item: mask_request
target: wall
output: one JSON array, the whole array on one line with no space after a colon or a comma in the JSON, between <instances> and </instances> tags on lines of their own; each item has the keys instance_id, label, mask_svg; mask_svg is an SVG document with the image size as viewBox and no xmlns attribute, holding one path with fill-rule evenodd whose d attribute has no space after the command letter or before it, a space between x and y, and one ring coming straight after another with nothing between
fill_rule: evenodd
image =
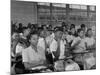
<instances>
[{"instance_id":1,"label":"wall","mask_svg":"<svg viewBox=\"0 0 100 75\"><path fill-rule=\"evenodd\" d=\"M24 26L25 25L26 27L29 22L33 23L37 23L37 8L36 3L31 2L27 2L23 1L25 2L21 1L11 1L11 21L18 22L17 24L21 22L21 24L22 22Z\"/></svg>"}]
</instances>

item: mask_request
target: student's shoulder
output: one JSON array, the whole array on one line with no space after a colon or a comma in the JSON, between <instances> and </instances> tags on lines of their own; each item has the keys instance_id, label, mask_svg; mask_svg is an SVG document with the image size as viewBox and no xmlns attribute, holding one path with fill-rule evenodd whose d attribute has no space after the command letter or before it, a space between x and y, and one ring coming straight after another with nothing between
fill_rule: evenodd
<instances>
[{"instance_id":1,"label":"student's shoulder","mask_svg":"<svg viewBox=\"0 0 100 75\"><path fill-rule=\"evenodd\" d=\"M22 51L28 51L32 48L30 46L26 48Z\"/></svg>"}]
</instances>

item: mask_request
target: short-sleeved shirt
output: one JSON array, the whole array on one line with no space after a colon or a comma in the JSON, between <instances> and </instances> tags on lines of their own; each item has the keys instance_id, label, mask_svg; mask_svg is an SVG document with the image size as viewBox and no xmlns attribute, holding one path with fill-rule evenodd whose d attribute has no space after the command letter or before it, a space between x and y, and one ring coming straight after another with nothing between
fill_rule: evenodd
<instances>
[{"instance_id":1,"label":"short-sleeved shirt","mask_svg":"<svg viewBox=\"0 0 100 75\"><path fill-rule=\"evenodd\" d=\"M16 47L16 53L22 53L22 51L24 48L24 46L23 48L19 42Z\"/></svg>"},{"instance_id":2,"label":"short-sleeved shirt","mask_svg":"<svg viewBox=\"0 0 100 75\"><path fill-rule=\"evenodd\" d=\"M66 37L68 41L69 42L73 41L75 37L72 35L67 35Z\"/></svg>"},{"instance_id":3,"label":"short-sleeved shirt","mask_svg":"<svg viewBox=\"0 0 100 75\"><path fill-rule=\"evenodd\" d=\"M85 40L87 44L87 46L92 46L95 42L95 40L92 36L91 38L87 37L86 36Z\"/></svg>"},{"instance_id":4,"label":"short-sleeved shirt","mask_svg":"<svg viewBox=\"0 0 100 75\"><path fill-rule=\"evenodd\" d=\"M45 60L45 54L44 50L41 49L41 47L38 47L37 52L30 46L29 47L22 51L22 54L23 62L33 63L31 62L37 61L37 62L41 60Z\"/></svg>"},{"instance_id":5,"label":"short-sleeved shirt","mask_svg":"<svg viewBox=\"0 0 100 75\"><path fill-rule=\"evenodd\" d=\"M65 51L65 47L66 41L65 40L61 40L60 43L60 54L59 58L62 59L63 59Z\"/></svg>"},{"instance_id":6,"label":"short-sleeved shirt","mask_svg":"<svg viewBox=\"0 0 100 75\"><path fill-rule=\"evenodd\" d=\"M50 49L51 53L52 51L56 51L58 46L57 42L54 38L50 45Z\"/></svg>"},{"instance_id":7,"label":"short-sleeved shirt","mask_svg":"<svg viewBox=\"0 0 100 75\"><path fill-rule=\"evenodd\" d=\"M60 54L59 58L62 58L64 56L65 46L66 42L62 40L60 42ZM57 51L58 47L58 43L54 38L50 45L50 50L51 52L56 51Z\"/></svg>"},{"instance_id":8,"label":"short-sleeved shirt","mask_svg":"<svg viewBox=\"0 0 100 75\"><path fill-rule=\"evenodd\" d=\"M75 37L71 45L72 46L74 46L79 40L80 42L75 48L75 50L80 51L82 51L86 49L85 41L84 37L82 40L80 37L76 37L76 39Z\"/></svg>"},{"instance_id":9,"label":"short-sleeved shirt","mask_svg":"<svg viewBox=\"0 0 100 75\"><path fill-rule=\"evenodd\" d=\"M40 37L38 41L38 42L37 46L41 47L44 51L45 49L45 42L44 38L42 38Z\"/></svg>"}]
</instances>

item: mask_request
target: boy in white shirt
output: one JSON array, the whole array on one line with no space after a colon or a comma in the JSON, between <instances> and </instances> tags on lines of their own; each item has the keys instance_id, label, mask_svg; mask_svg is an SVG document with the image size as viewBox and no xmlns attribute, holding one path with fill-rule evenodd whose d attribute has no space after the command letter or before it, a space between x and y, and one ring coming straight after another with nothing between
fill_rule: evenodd
<instances>
[{"instance_id":1,"label":"boy in white shirt","mask_svg":"<svg viewBox=\"0 0 100 75\"><path fill-rule=\"evenodd\" d=\"M79 51L80 52L85 50L86 48L85 49L85 44L84 31L82 29L78 29L78 37L74 38L73 43L72 41L71 47L74 48L74 51L77 52Z\"/></svg>"},{"instance_id":2,"label":"boy in white shirt","mask_svg":"<svg viewBox=\"0 0 100 75\"><path fill-rule=\"evenodd\" d=\"M78 37L76 37L73 41L71 45L71 49L72 48L74 53L80 53L86 51L86 47L85 43L84 32L82 29L78 29ZM83 56L80 54L75 54L75 60L74 58L75 61L83 66L85 65L83 63L84 59L83 61Z\"/></svg>"},{"instance_id":3,"label":"boy in white shirt","mask_svg":"<svg viewBox=\"0 0 100 75\"><path fill-rule=\"evenodd\" d=\"M92 51L90 53L86 53L84 56L85 65L84 66L85 69L91 69L92 67L92 66L96 65L96 59L95 55L96 57L96 53L95 49L96 45L95 46L96 42L93 36L92 29L90 27L87 31L87 36L85 40L86 40L86 47L88 51Z\"/></svg>"},{"instance_id":4,"label":"boy in white shirt","mask_svg":"<svg viewBox=\"0 0 100 75\"><path fill-rule=\"evenodd\" d=\"M22 56L25 68L28 69L29 69L33 68L37 66L44 65L46 59L45 56L45 52L46 51L42 50L42 48L38 46L37 48L38 39L38 35L36 34L32 34L29 41L30 41L30 46L24 50L23 49Z\"/></svg>"}]
</instances>

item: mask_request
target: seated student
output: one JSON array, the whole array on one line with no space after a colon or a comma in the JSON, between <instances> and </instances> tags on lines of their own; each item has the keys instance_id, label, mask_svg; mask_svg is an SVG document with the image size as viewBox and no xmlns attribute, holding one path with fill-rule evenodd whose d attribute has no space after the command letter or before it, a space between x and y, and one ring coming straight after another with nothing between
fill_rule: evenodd
<instances>
[{"instance_id":1,"label":"seated student","mask_svg":"<svg viewBox=\"0 0 100 75\"><path fill-rule=\"evenodd\" d=\"M28 37L30 33L30 30L26 27L23 28L23 33L22 34L18 34L20 35L18 43L16 47L16 53L20 53L20 55L23 49L28 47L29 45Z\"/></svg>"},{"instance_id":2,"label":"seated student","mask_svg":"<svg viewBox=\"0 0 100 75\"><path fill-rule=\"evenodd\" d=\"M78 35L78 37L74 38L73 43L72 41L71 47L74 48L75 53L76 52L80 52L85 50L86 49L85 44L85 38L83 37L84 35L84 31L82 29L78 29L78 33L77 31Z\"/></svg>"},{"instance_id":3,"label":"seated student","mask_svg":"<svg viewBox=\"0 0 100 75\"><path fill-rule=\"evenodd\" d=\"M20 37L24 39L27 39L28 35L29 37L30 32L30 28L26 27L23 27L23 31L24 32L20 33Z\"/></svg>"},{"instance_id":4,"label":"seated student","mask_svg":"<svg viewBox=\"0 0 100 75\"><path fill-rule=\"evenodd\" d=\"M24 65L26 69L31 69L38 66L43 65L44 65L46 58L45 57L45 53L43 49L42 51L42 48L38 46L37 48L38 39L38 35L34 33L35 34L31 34L30 38L29 42L30 40L30 46L24 50L23 49L22 56Z\"/></svg>"},{"instance_id":5,"label":"seated student","mask_svg":"<svg viewBox=\"0 0 100 75\"><path fill-rule=\"evenodd\" d=\"M82 29L78 29L78 37L74 38L74 39L71 45L72 50L74 53L78 53L86 51L85 42L85 38L83 37L84 35L84 31ZM82 70L84 65L83 63L83 59L81 54L75 54L74 57L75 62L77 62L80 66Z\"/></svg>"},{"instance_id":6,"label":"seated student","mask_svg":"<svg viewBox=\"0 0 100 75\"><path fill-rule=\"evenodd\" d=\"M76 34L75 25L73 24L71 24L70 30L66 38L67 38L68 41L71 46L71 44L72 42L76 36Z\"/></svg>"},{"instance_id":7,"label":"seated student","mask_svg":"<svg viewBox=\"0 0 100 75\"><path fill-rule=\"evenodd\" d=\"M96 42L93 36L92 29L90 27L87 31L87 36L85 40L86 42L86 49L90 51L93 51L89 53L86 53L84 56L85 63L84 67L85 69L89 69L96 64L96 61L95 56L96 56L95 52L96 54L95 50Z\"/></svg>"},{"instance_id":8,"label":"seated student","mask_svg":"<svg viewBox=\"0 0 100 75\"><path fill-rule=\"evenodd\" d=\"M30 28L24 27L23 28L23 33L20 33L20 41L19 39L20 42L25 44L27 48L29 45L29 37L31 32Z\"/></svg>"},{"instance_id":9,"label":"seated student","mask_svg":"<svg viewBox=\"0 0 100 75\"><path fill-rule=\"evenodd\" d=\"M16 47L18 43L19 38L19 34L16 32L14 32L11 38L11 53L13 57L15 57L16 51Z\"/></svg>"},{"instance_id":10,"label":"seated student","mask_svg":"<svg viewBox=\"0 0 100 75\"><path fill-rule=\"evenodd\" d=\"M23 49L21 46L20 47L18 47L18 43L19 43L19 36L18 33L14 33L14 35L13 35L11 40L12 40L12 45L11 45L11 49L12 51L11 50L12 58L11 59L12 62L11 62L12 67L11 67L11 71L12 73L17 73L20 72L21 74L22 70L19 70L19 67L21 69L23 68L22 62L21 59L23 58L21 57L22 54L21 53ZM19 71L18 70L19 70Z\"/></svg>"},{"instance_id":11,"label":"seated student","mask_svg":"<svg viewBox=\"0 0 100 75\"><path fill-rule=\"evenodd\" d=\"M60 46L62 36L62 32L58 29L59 30L56 30L54 34L55 34L55 36L50 45L50 50L53 54L53 56L55 59L59 59L60 53L60 48L61 44Z\"/></svg>"},{"instance_id":12,"label":"seated student","mask_svg":"<svg viewBox=\"0 0 100 75\"><path fill-rule=\"evenodd\" d=\"M71 24L70 30L69 34L75 36L76 36L76 34L75 25L73 24Z\"/></svg>"},{"instance_id":13,"label":"seated student","mask_svg":"<svg viewBox=\"0 0 100 75\"><path fill-rule=\"evenodd\" d=\"M80 28L84 31L84 34L87 32L87 29L85 24L81 24ZM84 37L85 37L86 36L84 36Z\"/></svg>"}]
</instances>

